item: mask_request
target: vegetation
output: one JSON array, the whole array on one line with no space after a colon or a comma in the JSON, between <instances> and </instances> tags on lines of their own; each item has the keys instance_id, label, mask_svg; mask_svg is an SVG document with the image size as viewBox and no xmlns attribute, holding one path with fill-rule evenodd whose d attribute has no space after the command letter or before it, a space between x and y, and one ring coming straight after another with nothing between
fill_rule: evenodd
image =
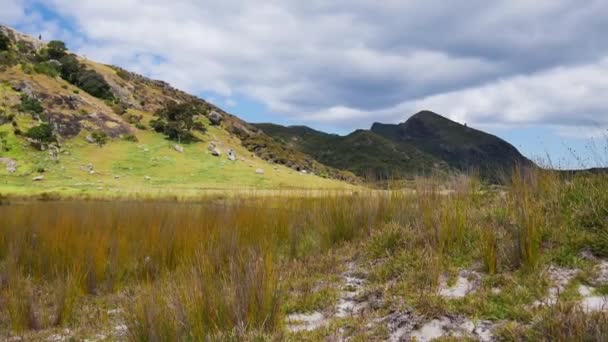
<instances>
[{"instance_id":1,"label":"vegetation","mask_svg":"<svg viewBox=\"0 0 608 342\"><path fill-rule=\"evenodd\" d=\"M49 59L53 59L58 60L64 57L67 53L67 48L64 42L56 40L51 40L47 45L47 54Z\"/></svg>"},{"instance_id":2,"label":"vegetation","mask_svg":"<svg viewBox=\"0 0 608 342\"><path fill-rule=\"evenodd\" d=\"M28 137L43 143L49 143L55 141L55 136L52 128L50 124L46 123L39 124L41 125L31 127L25 134Z\"/></svg>"},{"instance_id":3,"label":"vegetation","mask_svg":"<svg viewBox=\"0 0 608 342\"><path fill-rule=\"evenodd\" d=\"M8 36L3 32L0 32L0 51L8 51L12 45L10 40Z\"/></svg>"},{"instance_id":4,"label":"vegetation","mask_svg":"<svg viewBox=\"0 0 608 342\"><path fill-rule=\"evenodd\" d=\"M60 71L56 64L47 61L45 62L38 63L34 65L34 71L41 74L44 74L51 77L56 77L60 75Z\"/></svg>"},{"instance_id":5,"label":"vegetation","mask_svg":"<svg viewBox=\"0 0 608 342\"><path fill-rule=\"evenodd\" d=\"M531 308L534 302L543 298L550 283L543 275L548 265L583 269L575 284L592 282L591 264L580 257L581 250L606 250L605 240L597 239L606 229L608 206L604 193L608 190L604 175L580 175L567 180L552 172L521 169L514 173L505 194L489 190L474 178L461 176L446 184L432 179L419 179L415 185L416 192L370 192L304 197L201 198L199 202L35 202L17 206L0 206L0 225L8 228L0 243L0 264L9 282L2 300L15 303L6 307L4 323L15 330L57 325L75 328L69 317L83 317L88 302L112 299L116 293L136 293L132 300L120 300L130 340L251 338L286 339L285 314L312 311L330 312L338 300L339 278L347 260L368 268L363 298L382 298L379 305L370 308L359 325L350 320L333 320L330 327L311 333L296 333L295 338L325 339L342 326L347 336L387 339L383 323L368 332L365 322L380 322L389 310L411 310L412 314L427 320L440 315L477 317L502 324L495 334L510 339L550 336L552 340L594 339L605 334L606 313L590 314L573 309L578 297L564 293L557 306ZM443 277L478 264L482 278L477 291L461 299L446 300L436 295ZM61 294L44 306L32 295L36 291ZM441 195L439 185L448 186L453 192ZM59 310L66 319L57 319ZM91 319L104 319L94 313Z\"/></svg>"},{"instance_id":6,"label":"vegetation","mask_svg":"<svg viewBox=\"0 0 608 342\"><path fill-rule=\"evenodd\" d=\"M108 138L107 134L104 131L98 130L91 133L91 135L92 139L98 147L102 147L104 145L108 142Z\"/></svg>"},{"instance_id":7,"label":"vegetation","mask_svg":"<svg viewBox=\"0 0 608 342\"><path fill-rule=\"evenodd\" d=\"M21 102L19 106L19 110L23 112L30 113L36 115L41 115L44 110L39 100L33 97L31 97L26 94L22 94L21 97Z\"/></svg>"},{"instance_id":8,"label":"vegetation","mask_svg":"<svg viewBox=\"0 0 608 342\"><path fill-rule=\"evenodd\" d=\"M151 127L157 132L162 133L172 140L180 142L188 142L195 141L196 137L191 132L194 127L195 129L195 117L202 114L200 106L196 102L180 103L170 102L162 109L156 113L157 119L150 122Z\"/></svg>"},{"instance_id":9,"label":"vegetation","mask_svg":"<svg viewBox=\"0 0 608 342\"><path fill-rule=\"evenodd\" d=\"M357 130L346 136L325 133L303 126L286 127L273 124L256 124L255 126L276 139L277 142L310 155L323 164L340 169L346 169L370 181L383 181L399 178L411 178L421 175L445 174L455 172L476 172L483 178L497 183L504 181L502 172L513 169L516 165L529 166L533 164L524 157L511 145L496 137L449 120L435 113L424 111L413 116L405 122L397 125L374 123L370 130Z\"/></svg>"}]
</instances>

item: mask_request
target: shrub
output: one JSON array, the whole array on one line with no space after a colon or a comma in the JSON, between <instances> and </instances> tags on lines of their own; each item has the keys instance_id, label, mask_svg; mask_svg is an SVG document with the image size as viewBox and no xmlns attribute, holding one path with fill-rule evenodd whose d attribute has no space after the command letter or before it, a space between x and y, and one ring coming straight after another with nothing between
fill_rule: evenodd
<instances>
[{"instance_id":1,"label":"shrub","mask_svg":"<svg viewBox=\"0 0 608 342\"><path fill-rule=\"evenodd\" d=\"M9 50L11 46L11 42L9 38L4 32L0 32L0 51L7 51Z\"/></svg>"},{"instance_id":2,"label":"shrub","mask_svg":"<svg viewBox=\"0 0 608 342\"><path fill-rule=\"evenodd\" d=\"M77 59L74 55L65 55L60 59L61 67L61 77L67 81L75 85L90 94L96 97L107 100L113 100L114 96L109 85L101 75L95 71L90 69L86 69ZM73 92L77 93L76 90Z\"/></svg>"},{"instance_id":3,"label":"shrub","mask_svg":"<svg viewBox=\"0 0 608 342\"><path fill-rule=\"evenodd\" d=\"M82 89L88 93L96 97L103 99L113 99L113 94L109 85L102 76L93 70L85 70L79 74L76 84Z\"/></svg>"},{"instance_id":4,"label":"shrub","mask_svg":"<svg viewBox=\"0 0 608 342\"><path fill-rule=\"evenodd\" d=\"M91 136L95 142L99 147L101 147L106 144L108 140L108 136L107 135L104 131L98 130L99 131L94 131L91 135Z\"/></svg>"},{"instance_id":5,"label":"shrub","mask_svg":"<svg viewBox=\"0 0 608 342\"><path fill-rule=\"evenodd\" d=\"M44 110L40 102L35 98L31 97L26 94L22 94L21 97L21 102L19 106L19 110L23 112L33 113L36 114L41 114Z\"/></svg>"},{"instance_id":6,"label":"shrub","mask_svg":"<svg viewBox=\"0 0 608 342\"><path fill-rule=\"evenodd\" d=\"M41 142L48 143L53 142L55 139L53 131L51 126L47 123L43 123L33 127L28 130L25 135L30 138Z\"/></svg>"},{"instance_id":7,"label":"shrub","mask_svg":"<svg viewBox=\"0 0 608 342\"><path fill-rule=\"evenodd\" d=\"M122 79L127 81L130 80L130 74L126 71L122 69L118 69L117 71L117 75Z\"/></svg>"},{"instance_id":8,"label":"shrub","mask_svg":"<svg viewBox=\"0 0 608 342\"><path fill-rule=\"evenodd\" d=\"M48 42L47 49L47 53L49 58L51 59L55 59L59 60L60 59L66 55L67 49L65 43L61 41L55 40Z\"/></svg>"},{"instance_id":9,"label":"shrub","mask_svg":"<svg viewBox=\"0 0 608 342\"><path fill-rule=\"evenodd\" d=\"M0 132L0 152L4 151L6 152L10 150L10 145L9 147L7 138L8 134L7 132Z\"/></svg>"},{"instance_id":10,"label":"shrub","mask_svg":"<svg viewBox=\"0 0 608 342\"><path fill-rule=\"evenodd\" d=\"M148 128L145 125L140 122L139 122L135 124L135 127L138 129L142 130L146 130Z\"/></svg>"},{"instance_id":11,"label":"shrub","mask_svg":"<svg viewBox=\"0 0 608 342\"><path fill-rule=\"evenodd\" d=\"M125 141L134 142L138 142L138 138L133 134L127 134L122 137L122 139Z\"/></svg>"},{"instance_id":12,"label":"shrub","mask_svg":"<svg viewBox=\"0 0 608 342\"><path fill-rule=\"evenodd\" d=\"M122 115L126 113L128 108L126 104L122 102L120 102L113 104L111 107L114 112L119 115Z\"/></svg>"},{"instance_id":13,"label":"shrub","mask_svg":"<svg viewBox=\"0 0 608 342\"><path fill-rule=\"evenodd\" d=\"M41 62L43 63L38 63L34 65L34 71L40 74L44 74L54 78L55 77L59 76L60 73L56 66L51 63L47 62Z\"/></svg>"},{"instance_id":14,"label":"shrub","mask_svg":"<svg viewBox=\"0 0 608 342\"><path fill-rule=\"evenodd\" d=\"M9 51L0 51L0 66L13 66L17 64L18 62L16 55L13 52Z\"/></svg>"}]
</instances>

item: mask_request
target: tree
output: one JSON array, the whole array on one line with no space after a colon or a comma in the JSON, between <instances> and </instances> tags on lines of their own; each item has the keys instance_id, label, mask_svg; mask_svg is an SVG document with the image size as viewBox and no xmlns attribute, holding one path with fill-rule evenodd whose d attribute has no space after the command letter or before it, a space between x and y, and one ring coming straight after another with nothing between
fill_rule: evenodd
<instances>
[{"instance_id":1,"label":"tree","mask_svg":"<svg viewBox=\"0 0 608 342\"><path fill-rule=\"evenodd\" d=\"M103 131L99 130L92 133L91 136L96 144L101 148L101 147L107 143L108 139L108 138L107 134Z\"/></svg>"},{"instance_id":2,"label":"tree","mask_svg":"<svg viewBox=\"0 0 608 342\"><path fill-rule=\"evenodd\" d=\"M194 136L191 134L191 130L195 127L195 122L194 117L200 113L200 108L196 103L192 102L177 104L179 103L171 102L155 114L160 118L149 123L153 129L158 132L164 133L169 139L176 140L180 142L193 140Z\"/></svg>"},{"instance_id":3,"label":"tree","mask_svg":"<svg viewBox=\"0 0 608 342\"><path fill-rule=\"evenodd\" d=\"M47 45L47 51L49 59L54 59L58 60L65 56L67 52L67 49L65 43L61 41L55 40L51 40Z\"/></svg>"},{"instance_id":4,"label":"tree","mask_svg":"<svg viewBox=\"0 0 608 342\"><path fill-rule=\"evenodd\" d=\"M4 32L0 32L0 51L7 51L9 50L11 46L11 42L9 38Z\"/></svg>"}]
</instances>

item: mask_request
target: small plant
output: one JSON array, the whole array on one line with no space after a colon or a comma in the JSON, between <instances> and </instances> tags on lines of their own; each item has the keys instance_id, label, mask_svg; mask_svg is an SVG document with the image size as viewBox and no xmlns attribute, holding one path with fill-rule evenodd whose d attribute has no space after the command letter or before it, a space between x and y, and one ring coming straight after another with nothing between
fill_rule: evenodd
<instances>
[{"instance_id":1,"label":"small plant","mask_svg":"<svg viewBox=\"0 0 608 342\"><path fill-rule=\"evenodd\" d=\"M91 133L91 136L93 140L100 148L108 142L108 138L107 134L103 131L102 130L98 130Z\"/></svg>"},{"instance_id":2,"label":"small plant","mask_svg":"<svg viewBox=\"0 0 608 342\"><path fill-rule=\"evenodd\" d=\"M119 101L119 102L112 105L111 107L115 114L122 115L126 113L128 108L128 106L124 103Z\"/></svg>"},{"instance_id":3,"label":"small plant","mask_svg":"<svg viewBox=\"0 0 608 342\"><path fill-rule=\"evenodd\" d=\"M127 81L130 80L130 74L126 71L122 69L118 69L116 73L117 73L117 77L118 76L122 79Z\"/></svg>"},{"instance_id":4,"label":"small plant","mask_svg":"<svg viewBox=\"0 0 608 342\"><path fill-rule=\"evenodd\" d=\"M122 139L125 141L133 142L137 142L139 141L137 137L133 134L127 134L122 137Z\"/></svg>"},{"instance_id":5,"label":"small plant","mask_svg":"<svg viewBox=\"0 0 608 342\"><path fill-rule=\"evenodd\" d=\"M8 133L3 131L1 132L0 133L0 152L6 152L10 151L10 147L7 140L8 134Z\"/></svg>"},{"instance_id":6,"label":"small plant","mask_svg":"<svg viewBox=\"0 0 608 342\"><path fill-rule=\"evenodd\" d=\"M25 112L32 113L37 115L41 114L44 110L39 100L33 97L31 97L26 94L22 94L21 97L21 102L19 106L19 110L23 112Z\"/></svg>"}]
</instances>

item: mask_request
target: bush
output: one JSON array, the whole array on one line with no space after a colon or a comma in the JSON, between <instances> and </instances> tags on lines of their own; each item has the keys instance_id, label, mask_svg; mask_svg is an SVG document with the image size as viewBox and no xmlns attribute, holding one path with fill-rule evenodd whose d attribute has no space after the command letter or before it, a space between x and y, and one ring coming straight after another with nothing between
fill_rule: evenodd
<instances>
[{"instance_id":1,"label":"bush","mask_svg":"<svg viewBox=\"0 0 608 342\"><path fill-rule=\"evenodd\" d=\"M9 50L11 46L11 42L9 38L4 32L0 32L0 51L7 51Z\"/></svg>"},{"instance_id":2,"label":"bush","mask_svg":"<svg viewBox=\"0 0 608 342\"><path fill-rule=\"evenodd\" d=\"M17 58L14 52L8 51L0 51L0 66L6 66L10 67L16 65L18 62Z\"/></svg>"},{"instance_id":3,"label":"bush","mask_svg":"<svg viewBox=\"0 0 608 342\"><path fill-rule=\"evenodd\" d=\"M76 84L82 89L88 93L96 97L103 99L112 99L114 98L113 94L109 85L102 76L93 70L83 70L78 76Z\"/></svg>"},{"instance_id":4,"label":"bush","mask_svg":"<svg viewBox=\"0 0 608 342\"><path fill-rule=\"evenodd\" d=\"M126 71L122 69L118 69L117 72L117 76L124 80L130 80L130 74Z\"/></svg>"},{"instance_id":5,"label":"bush","mask_svg":"<svg viewBox=\"0 0 608 342\"><path fill-rule=\"evenodd\" d=\"M108 140L108 136L107 135L104 131L99 130L92 133L91 136L96 144L100 147L101 147L106 144Z\"/></svg>"},{"instance_id":6,"label":"bush","mask_svg":"<svg viewBox=\"0 0 608 342\"><path fill-rule=\"evenodd\" d=\"M47 49L47 54L49 58L50 59L54 59L58 60L65 56L67 51L67 49L65 43L61 41L55 40L48 42Z\"/></svg>"},{"instance_id":7,"label":"bush","mask_svg":"<svg viewBox=\"0 0 608 342\"><path fill-rule=\"evenodd\" d=\"M138 129L142 130L146 130L148 128L145 125L140 122L139 122L135 124L135 127Z\"/></svg>"},{"instance_id":8,"label":"bush","mask_svg":"<svg viewBox=\"0 0 608 342\"><path fill-rule=\"evenodd\" d=\"M131 134L127 134L122 137L122 139L125 141L134 142L138 142L138 138L135 135Z\"/></svg>"},{"instance_id":9,"label":"bush","mask_svg":"<svg viewBox=\"0 0 608 342\"><path fill-rule=\"evenodd\" d=\"M0 132L0 152L4 151L5 152L10 151L10 147L8 143L8 138L7 140L8 133L3 131L4 132Z\"/></svg>"},{"instance_id":10,"label":"bush","mask_svg":"<svg viewBox=\"0 0 608 342\"><path fill-rule=\"evenodd\" d=\"M51 126L47 123L43 123L33 127L28 130L25 135L30 138L45 143L49 143L55 141L54 133Z\"/></svg>"},{"instance_id":11,"label":"bush","mask_svg":"<svg viewBox=\"0 0 608 342\"><path fill-rule=\"evenodd\" d=\"M56 66L51 63L47 62L41 62L43 63L38 63L34 65L34 71L40 74L44 74L53 78L59 76L60 73Z\"/></svg>"},{"instance_id":12,"label":"bush","mask_svg":"<svg viewBox=\"0 0 608 342\"><path fill-rule=\"evenodd\" d=\"M92 95L99 98L107 100L113 100L114 96L109 85L105 80L102 75L93 70L85 68L77 59L74 55L65 55L59 60L61 64L61 77L65 80L71 83Z\"/></svg>"},{"instance_id":13,"label":"bush","mask_svg":"<svg viewBox=\"0 0 608 342\"><path fill-rule=\"evenodd\" d=\"M21 102L19 106L19 110L23 112L27 112L37 114L41 114L44 110L40 102L35 98L29 96L25 94L21 94Z\"/></svg>"},{"instance_id":14,"label":"bush","mask_svg":"<svg viewBox=\"0 0 608 342\"><path fill-rule=\"evenodd\" d=\"M126 113L128 108L126 104L122 102L120 102L113 104L111 107L114 112L119 115L122 115Z\"/></svg>"}]
</instances>

